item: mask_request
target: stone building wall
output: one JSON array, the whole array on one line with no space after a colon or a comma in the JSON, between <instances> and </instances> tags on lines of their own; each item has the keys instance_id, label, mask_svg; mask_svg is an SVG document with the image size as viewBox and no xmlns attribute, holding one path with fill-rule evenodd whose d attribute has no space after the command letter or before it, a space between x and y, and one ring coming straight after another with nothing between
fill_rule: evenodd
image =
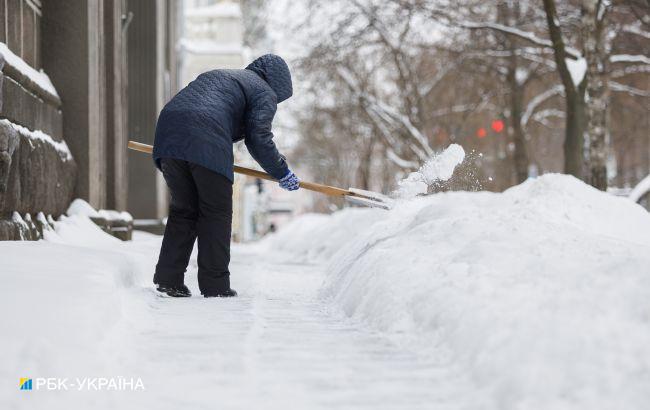
<instances>
[{"instance_id":1,"label":"stone building wall","mask_svg":"<svg viewBox=\"0 0 650 410\"><path fill-rule=\"evenodd\" d=\"M45 76L39 71L42 67L41 52L41 2L37 0L0 0L0 93L0 240L25 239L39 239L43 230L49 228L53 219L64 212L72 198L75 186L77 167L64 139L62 104L58 95Z\"/></svg>"},{"instance_id":2,"label":"stone building wall","mask_svg":"<svg viewBox=\"0 0 650 410\"><path fill-rule=\"evenodd\" d=\"M127 153L127 137L151 143L157 116L164 103L178 90L178 59L176 53L180 0L0 0L0 55L5 57L0 68L0 239L38 239L42 233L39 224L44 226L66 211L73 198L82 198L94 208L133 212L138 218L161 218L166 214L167 192L159 173L154 169L150 156ZM99 225L122 238L130 237L131 221L127 233L113 221L106 223L96 220Z\"/></svg>"}]
</instances>

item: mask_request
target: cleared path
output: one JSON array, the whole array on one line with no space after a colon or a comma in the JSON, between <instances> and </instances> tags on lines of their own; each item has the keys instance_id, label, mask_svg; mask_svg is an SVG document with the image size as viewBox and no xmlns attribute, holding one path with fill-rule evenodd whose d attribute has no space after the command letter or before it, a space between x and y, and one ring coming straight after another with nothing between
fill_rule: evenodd
<instances>
[{"instance_id":1,"label":"cleared path","mask_svg":"<svg viewBox=\"0 0 650 410\"><path fill-rule=\"evenodd\" d=\"M180 300L156 297L147 292L142 295L148 302L148 313L139 320L139 331L135 339L139 368L147 362L146 384L156 390L157 405L188 406L195 408L245 408L324 409L340 408L399 409L463 408L459 378L429 357L400 347L332 312L317 294L323 276L320 266L272 263L248 247L236 247L233 252L232 264L233 286L241 293L237 299L205 299L197 297ZM191 269L186 282L197 296L195 269Z\"/></svg>"},{"instance_id":2,"label":"cleared path","mask_svg":"<svg viewBox=\"0 0 650 410\"><path fill-rule=\"evenodd\" d=\"M431 356L435 349L418 349L375 332L339 314L319 293L324 275L323 266L281 263L256 246L234 246L231 268L233 285L241 295L233 299L206 299L200 296L196 284L196 266L190 267L186 281L196 296L182 299L162 298L149 285L159 246L159 238L145 237L129 243L81 240L77 243L5 243L0 246L4 270L5 296L0 304L2 361L0 374L6 382L0 389L0 409L50 408L143 409L449 409L469 408L471 387L450 366ZM67 378L70 384L77 378L141 378L145 391L92 391L35 389L29 392L18 390L18 378Z\"/></svg>"}]
</instances>

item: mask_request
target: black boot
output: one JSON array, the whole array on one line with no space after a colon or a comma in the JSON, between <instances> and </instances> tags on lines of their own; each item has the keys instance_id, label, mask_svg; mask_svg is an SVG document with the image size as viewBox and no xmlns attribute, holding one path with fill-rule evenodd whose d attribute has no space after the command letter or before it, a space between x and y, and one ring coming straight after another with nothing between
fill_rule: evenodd
<instances>
[{"instance_id":1,"label":"black boot","mask_svg":"<svg viewBox=\"0 0 650 410\"><path fill-rule=\"evenodd\" d=\"M238 296L236 291L232 289L228 289L228 290L222 292L214 293L205 293L204 296L205 298L216 297L234 297Z\"/></svg>"},{"instance_id":2,"label":"black boot","mask_svg":"<svg viewBox=\"0 0 650 410\"><path fill-rule=\"evenodd\" d=\"M156 289L158 292L163 293L171 297L190 297L191 293L189 289L184 285L176 286L162 285L158 284Z\"/></svg>"}]
</instances>

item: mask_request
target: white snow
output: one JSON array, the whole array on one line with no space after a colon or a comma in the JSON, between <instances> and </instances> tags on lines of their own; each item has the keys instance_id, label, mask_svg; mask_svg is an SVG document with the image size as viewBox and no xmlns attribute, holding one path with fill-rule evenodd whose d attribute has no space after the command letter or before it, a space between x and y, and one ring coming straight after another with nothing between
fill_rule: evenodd
<instances>
[{"instance_id":1,"label":"white snow","mask_svg":"<svg viewBox=\"0 0 650 410\"><path fill-rule=\"evenodd\" d=\"M574 86L578 87L583 80L587 70L587 63L585 58L581 57L576 59L566 58L565 60L573 82Z\"/></svg>"},{"instance_id":2,"label":"white snow","mask_svg":"<svg viewBox=\"0 0 650 410\"><path fill-rule=\"evenodd\" d=\"M370 409L427 408L430 403L467 403L462 396L463 378L415 351L406 350L344 318L317 295L325 274L320 264L279 262L259 246L234 246L231 266L234 286L241 294L236 300L192 298L178 301L155 296L150 284L161 237L136 232L133 243L124 243L106 234L79 213L56 222L56 232L45 232L46 242L0 242L4 298L0 299L0 377L8 382L0 386L0 401L5 409L39 408L62 409L156 408L287 409L365 408ZM45 378L67 378L70 385L78 378L117 378L141 380L144 391L78 391L75 386L66 391L19 391L17 382L20 377ZM194 254L185 280L196 296L196 258Z\"/></svg>"},{"instance_id":3,"label":"white snow","mask_svg":"<svg viewBox=\"0 0 650 410\"><path fill-rule=\"evenodd\" d=\"M66 215L71 216L77 215L81 216L90 217L99 217L98 213L89 203L82 199L78 198L73 200L66 211Z\"/></svg>"},{"instance_id":4,"label":"white snow","mask_svg":"<svg viewBox=\"0 0 650 410\"><path fill-rule=\"evenodd\" d=\"M49 135L39 130L32 131L27 128L12 122L6 119L0 119L0 123L9 125L22 135L29 139L42 141L52 146L59 154L62 160L68 161L73 159L71 152L65 141L56 141Z\"/></svg>"},{"instance_id":5,"label":"white snow","mask_svg":"<svg viewBox=\"0 0 650 410\"><path fill-rule=\"evenodd\" d=\"M650 64L650 56L640 55L618 54L620 55L612 55L609 60L614 63L620 62L629 63L637 63Z\"/></svg>"},{"instance_id":6,"label":"white snow","mask_svg":"<svg viewBox=\"0 0 650 410\"><path fill-rule=\"evenodd\" d=\"M272 249L295 249L298 257L319 246L328 263L328 278L322 293L350 317L435 355L448 351L447 361L459 365L476 385L470 396L484 394L490 399L476 399L473 408L494 409L542 408L547 409L644 409L650 399L650 213L627 200L602 193L569 176L546 175L499 194L455 192L438 194L402 203L389 212L379 210L347 211L303 225L300 219L269 242Z\"/></svg>"},{"instance_id":7,"label":"white snow","mask_svg":"<svg viewBox=\"0 0 650 410\"><path fill-rule=\"evenodd\" d=\"M71 216L78 216L99 218L103 218L109 221L121 220L126 221L132 221L133 219L130 213L123 211L122 212L113 210L95 210L89 203L82 199L78 198L73 200L66 212L66 215Z\"/></svg>"},{"instance_id":8,"label":"white snow","mask_svg":"<svg viewBox=\"0 0 650 410\"><path fill-rule=\"evenodd\" d=\"M121 220L124 221L129 222L133 220L133 218L131 214L125 211L106 210L102 209L97 211L99 216L109 221Z\"/></svg>"},{"instance_id":9,"label":"white snow","mask_svg":"<svg viewBox=\"0 0 650 410\"><path fill-rule=\"evenodd\" d=\"M456 166L463 162L465 155L464 149L459 144L450 144L446 149L441 152L436 154L424 163L418 171L411 173L404 179L398 183L398 189L396 193L399 198L412 198L420 194L426 194L429 186L438 181L448 181L452 176Z\"/></svg>"},{"instance_id":10,"label":"white snow","mask_svg":"<svg viewBox=\"0 0 650 410\"><path fill-rule=\"evenodd\" d=\"M13 67L27 77L37 85L44 91L58 98L59 98L58 94L50 79L43 70L38 71L33 68L22 59L16 55L9 49L5 43L0 42L0 54L4 57L5 63Z\"/></svg>"},{"instance_id":11,"label":"white snow","mask_svg":"<svg viewBox=\"0 0 650 410\"><path fill-rule=\"evenodd\" d=\"M349 209L329 215L307 215L256 245L233 245L232 281L241 296L233 300L193 298L177 300L155 297L150 284L161 237L137 232L133 243L124 243L106 234L83 215L91 211L80 203L38 242L0 242L4 298L0 298L0 377L8 382L0 387L2 408L176 408L425 409L645 409L650 401L650 214L631 201L602 193L569 176L545 175L501 193L447 192L404 201L391 210ZM142 379L145 391L19 391L19 377L117 377ZM197 296L195 254L185 281Z\"/></svg>"},{"instance_id":12,"label":"white snow","mask_svg":"<svg viewBox=\"0 0 650 410\"><path fill-rule=\"evenodd\" d=\"M487 28L511 34L525 39L542 47L553 48L551 40L540 38L534 32L530 32L514 27L492 22L475 22L465 21L460 23L462 27L471 28ZM581 55L577 50L571 47L566 47L565 50L568 56L580 59Z\"/></svg>"}]
</instances>

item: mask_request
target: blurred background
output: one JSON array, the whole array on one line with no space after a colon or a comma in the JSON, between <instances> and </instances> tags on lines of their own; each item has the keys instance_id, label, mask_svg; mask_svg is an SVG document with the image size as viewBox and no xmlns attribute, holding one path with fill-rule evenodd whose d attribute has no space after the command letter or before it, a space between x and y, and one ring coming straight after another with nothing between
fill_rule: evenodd
<instances>
[{"instance_id":1,"label":"blurred background","mask_svg":"<svg viewBox=\"0 0 650 410\"><path fill-rule=\"evenodd\" d=\"M487 1L465 0L94 0L0 0L0 61L2 65L0 103L0 239L37 238L39 232L23 234L20 226L38 226L64 213L73 198L82 198L96 209L128 211L135 220L121 214L122 223L104 217L107 231L137 228L160 232L167 212L167 188L148 155L126 151L128 139L152 144L157 115L167 100L200 73L217 68L244 68L253 58L272 51L288 60L294 78L294 97L280 105L274 128L276 142L302 180L390 193L404 177L451 143L461 144L469 155L450 189L500 191L546 172L566 172L612 194L626 195L650 173L650 0L497 0ZM330 212L347 204L302 191L290 195L270 183L239 175L235 181L233 237L237 241L251 241L281 226L296 215L307 211ZM237 164L255 166L242 144L235 147ZM639 200L647 205L647 195Z\"/></svg>"}]
</instances>

